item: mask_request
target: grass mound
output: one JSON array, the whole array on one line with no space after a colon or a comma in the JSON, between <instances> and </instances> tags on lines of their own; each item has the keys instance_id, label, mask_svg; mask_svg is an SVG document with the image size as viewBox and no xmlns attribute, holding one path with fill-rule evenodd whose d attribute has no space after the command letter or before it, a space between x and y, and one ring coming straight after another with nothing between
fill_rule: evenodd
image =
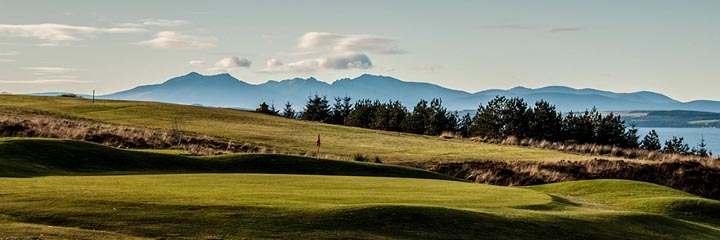
<instances>
[{"instance_id":1,"label":"grass mound","mask_svg":"<svg viewBox=\"0 0 720 240\"><path fill-rule=\"evenodd\" d=\"M625 209L660 214L686 220L704 222L720 228L720 201L702 198L674 189L654 184L642 182L623 180L588 180L586 181L575 181L533 186L527 188L583 201L594 202Z\"/></svg>"},{"instance_id":2,"label":"grass mound","mask_svg":"<svg viewBox=\"0 0 720 240\"><path fill-rule=\"evenodd\" d=\"M335 175L374 176L403 177L443 179L455 179L443 175L417 169L404 167L335 160L328 160L294 156L267 154L238 154L208 157L195 157L161 153L123 150L92 143L66 140L46 139L11 139L0 139L0 177L24 177L54 175L84 175L150 173L279 173Z\"/></svg>"}]
</instances>

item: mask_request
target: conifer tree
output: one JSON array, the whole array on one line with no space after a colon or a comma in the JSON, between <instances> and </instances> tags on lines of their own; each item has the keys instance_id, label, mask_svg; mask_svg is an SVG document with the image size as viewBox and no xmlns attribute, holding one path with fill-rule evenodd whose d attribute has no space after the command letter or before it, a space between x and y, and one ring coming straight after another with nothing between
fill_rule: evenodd
<instances>
[{"instance_id":1,"label":"conifer tree","mask_svg":"<svg viewBox=\"0 0 720 240\"><path fill-rule=\"evenodd\" d=\"M640 144L640 147L643 149L652 151L656 151L661 149L661 145L658 134L655 130L651 130L643 139Z\"/></svg>"}]
</instances>

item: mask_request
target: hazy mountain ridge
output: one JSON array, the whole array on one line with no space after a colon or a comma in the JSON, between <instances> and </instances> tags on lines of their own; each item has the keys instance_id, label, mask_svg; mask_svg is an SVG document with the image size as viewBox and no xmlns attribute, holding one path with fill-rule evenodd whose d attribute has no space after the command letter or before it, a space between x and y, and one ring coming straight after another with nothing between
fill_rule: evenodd
<instances>
[{"instance_id":1,"label":"hazy mountain ridge","mask_svg":"<svg viewBox=\"0 0 720 240\"><path fill-rule=\"evenodd\" d=\"M355 78L345 78L329 83L312 78L297 78L282 80L271 80L261 84L250 84L237 79L228 74L206 76L193 72L183 76L176 77L159 84L141 86L128 90L102 96L109 99L139 100L168 102L184 104L199 104L207 106L232 107L252 109L262 102L274 103L278 109L287 101L291 102L296 110L301 110L302 106L309 96L314 94L325 95L330 99L337 96L349 96L354 99L367 98L383 101L398 100L407 106L412 107L421 99L442 98L445 106L452 110L471 110L499 95L510 97L521 97L530 103L543 99L555 104L562 112L581 111L594 107L602 111L650 110L683 110L713 112L720 112L720 102L707 100L693 101L684 103L658 93L645 91L630 93L617 93L593 89L577 89L561 86L550 86L536 89L517 87L507 90L492 89L473 93L445 88L431 83L409 82L390 77L365 74Z\"/></svg>"}]
</instances>

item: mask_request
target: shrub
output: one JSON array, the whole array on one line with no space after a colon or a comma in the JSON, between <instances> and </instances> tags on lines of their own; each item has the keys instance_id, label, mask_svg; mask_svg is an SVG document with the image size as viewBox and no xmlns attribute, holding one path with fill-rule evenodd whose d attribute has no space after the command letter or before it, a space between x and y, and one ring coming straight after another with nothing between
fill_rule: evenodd
<instances>
[{"instance_id":1,"label":"shrub","mask_svg":"<svg viewBox=\"0 0 720 240\"><path fill-rule=\"evenodd\" d=\"M64 93L58 96L61 97L76 98L82 98L82 97L76 94L72 93Z\"/></svg>"},{"instance_id":2,"label":"shrub","mask_svg":"<svg viewBox=\"0 0 720 240\"><path fill-rule=\"evenodd\" d=\"M361 154L357 154L353 156L353 160L356 161L365 162L369 162L370 159L367 157Z\"/></svg>"}]
</instances>

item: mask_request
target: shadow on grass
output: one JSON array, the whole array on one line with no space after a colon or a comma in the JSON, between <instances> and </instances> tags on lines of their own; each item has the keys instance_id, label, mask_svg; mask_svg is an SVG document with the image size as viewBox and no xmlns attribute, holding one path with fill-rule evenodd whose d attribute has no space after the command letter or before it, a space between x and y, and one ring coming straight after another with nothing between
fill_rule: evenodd
<instances>
[{"instance_id":1,"label":"shadow on grass","mask_svg":"<svg viewBox=\"0 0 720 240\"><path fill-rule=\"evenodd\" d=\"M205 206L118 202L110 201L80 201L55 204L55 208L33 207L34 203L25 203L24 207L0 207L4 213L21 222L110 231L136 236L173 239L182 238L206 238L211 236L221 238L346 239L390 238L395 239L629 239L718 239L720 231L653 214L605 213L590 216L564 215L549 215L510 209L508 213L496 214L428 206L382 205L360 205L343 208L303 210L274 208L255 206Z\"/></svg>"},{"instance_id":2,"label":"shadow on grass","mask_svg":"<svg viewBox=\"0 0 720 240\"><path fill-rule=\"evenodd\" d=\"M540 211L562 211L572 207L580 207L581 204L573 202L568 199L557 196L550 194L546 194L551 197L551 202L543 204L532 205L513 207L516 209L520 209Z\"/></svg>"},{"instance_id":3,"label":"shadow on grass","mask_svg":"<svg viewBox=\"0 0 720 240\"><path fill-rule=\"evenodd\" d=\"M66 140L36 139L7 139L0 142L0 177L25 177L59 175L115 175L175 173L270 173L324 175L370 176L421 178L465 181L456 178L415 168L337 160L331 160L276 154L236 154L211 157L192 157L170 154L123 150L86 142Z\"/></svg>"}]
</instances>

